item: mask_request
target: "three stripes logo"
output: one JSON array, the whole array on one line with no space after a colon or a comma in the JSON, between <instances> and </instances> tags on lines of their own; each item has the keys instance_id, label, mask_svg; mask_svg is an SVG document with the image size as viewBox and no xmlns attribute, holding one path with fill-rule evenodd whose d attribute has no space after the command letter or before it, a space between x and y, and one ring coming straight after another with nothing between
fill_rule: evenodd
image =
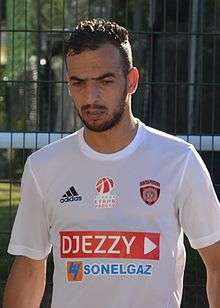
<instances>
[{"instance_id":1,"label":"three stripes logo","mask_svg":"<svg viewBox=\"0 0 220 308\"><path fill-rule=\"evenodd\" d=\"M79 196L74 187L72 186L71 186L68 191L64 194L60 200L60 203L62 203L74 201L80 201L82 200L82 196Z\"/></svg>"}]
</instances>

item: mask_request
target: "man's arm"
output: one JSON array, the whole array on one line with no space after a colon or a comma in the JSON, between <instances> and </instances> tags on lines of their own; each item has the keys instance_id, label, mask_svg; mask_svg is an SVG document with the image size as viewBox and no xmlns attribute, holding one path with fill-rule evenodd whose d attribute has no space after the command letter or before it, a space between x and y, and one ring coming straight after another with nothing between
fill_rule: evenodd
<instances>
[{"instance_id":1,"label":"man's arm","mask_svg":"<svg viewBox=\"0 0 220 308\"><path fill-rule=\"evenodd\" d=\"M11 269L6 286L5 291L3 302L3 308L39 308L43 295L45 287L46 277L46 264L47 258L42 260L35 260L22 256L17 256Z\"/></svg>"},{"instance_id":2,"label":"man's arm","mask_svg":"<svg viewBox=\"0 0 220 308\"><path fill-rule=\"evenodd\" d=\"M198 250L205 264L207 273L207 294L210 308L219 308L220 306L220 241L218 242L205 248L200 249Z\"/></svg>"}]
</instances>

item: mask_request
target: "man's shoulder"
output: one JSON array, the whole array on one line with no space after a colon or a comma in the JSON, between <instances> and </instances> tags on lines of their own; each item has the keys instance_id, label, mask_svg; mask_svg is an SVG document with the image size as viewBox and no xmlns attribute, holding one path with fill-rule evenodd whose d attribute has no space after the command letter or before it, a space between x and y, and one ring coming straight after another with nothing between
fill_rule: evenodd
<instances>
[{"instance_id":1,"label":"man's shoulder","mask_svg":"<svg viewBox=\"0 0 220 308\"><path fill-rule=\"evenodd\" d=\"M155 128L143 124L143 127L147 138L152 138L152 141L158 141L162 144L165 144L173 146L188 147L192 145L188 142L176 136L165 132Z\"/></svg>"},{"instance_id":2,"label":"man's shoulder","mask_svg":"<svg viewBox=\"0 0 220 308\"><path fill-rule=\"evenodd\" d=\"M176 136L157 129L147 126L143 123L143 127L145 135L145 143L149 144L153 147L155 147L165 149L165 147L168 151L168 149L183 150L188 150L192 148L192 144L191 144L180 138Z\"/></svg>"},{"instance_id":3,"label":"man's shoulder","mask_svg":"<svg viewBox=\"0 0 220 308\"><path fill-rule=\"evenodd\" d=\"M35 178L41 187L41 189L46 191L51 184L64 173L68 170L72 164L76 155L79 156L78 137L80 130L61 139L51 143L44 147L38 150L31 154L28 158L29 166L31 169Z\"/></svg>"},{"instance_id":4,"label":"man's shoulder","mask_svg":"<svg viewBox=\"0 0 220 308\"><path fill-rule=\"evenodd\" d=\"M30 155L28 159L32 167L37 173L41 171L42 172L51 172L54 168L57 170L61 168L62 169L64 165L68 163L71 158L78 154L78 135L80 132L80 130L74 133L70 134L39 149Z\"/></svg>"},{"instance_id":5,"label":"man's shoulder","mask_svg":"<svg viewBox=\"0 0 220 308\"><path fill-rule=\"evenodd\" d=\"M45 158L49 156L51 159L51 155L60 154L64 154L69 151L70 151L72 147L77 146L78 140L78 135L80 131L80 130L77 131L71 134L66 135L58 140L54 141L39 149L30 155L29 158L33 159L37 159L37 158L41 159Z\"/></svg>"}]
</instances>

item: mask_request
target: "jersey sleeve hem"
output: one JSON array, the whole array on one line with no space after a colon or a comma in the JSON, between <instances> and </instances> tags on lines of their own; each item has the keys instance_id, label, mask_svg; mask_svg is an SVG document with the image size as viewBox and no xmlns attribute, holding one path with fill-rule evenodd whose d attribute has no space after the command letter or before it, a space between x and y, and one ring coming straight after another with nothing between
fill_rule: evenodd
<instances>
[{"instance_id":1,"label":"jersey sleeve hem","mask_svg":"<svg viewBox=\"0 0 220 308\"><path fill-rule=\"evenodd\" d=\"M48 247L45 251L41 251L37 250L24 246L9 244L8 249L8 253L14 255L20 255L28 257L35 260L41 260L45 258L49 254L51 250L51 246Z\"/></svg>"},{"instance_id":2,"label":"jersey sleeve hem","mask_svg":"<svg viewBox=\"0 0 220 308\"><path fill-rule=\"evenodd\" d=\"M189 239L190 243L192 248L197 249L204 248L209 246L219 241L220 241L220 230L208 236L202 238L196 239Z\"/></svg>"}]
</instances>

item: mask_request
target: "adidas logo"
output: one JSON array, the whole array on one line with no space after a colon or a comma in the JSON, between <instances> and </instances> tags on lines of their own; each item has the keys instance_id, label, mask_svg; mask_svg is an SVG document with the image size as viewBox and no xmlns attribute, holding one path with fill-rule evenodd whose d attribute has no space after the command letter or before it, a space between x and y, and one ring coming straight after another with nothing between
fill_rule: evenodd
<instances>
[{"instance_id":1,"label":"adidas logo","mask_svg":"<svg viewBox=\"0 0 220 308\"><path fill-rule=\"evenodd\" d=\"M79 196L74 187L72 186L71 186L68 191L64 194L60 200L60 203L75 201L80 201L82 200L82 196Z\"/></svg>"}]
</instances>

